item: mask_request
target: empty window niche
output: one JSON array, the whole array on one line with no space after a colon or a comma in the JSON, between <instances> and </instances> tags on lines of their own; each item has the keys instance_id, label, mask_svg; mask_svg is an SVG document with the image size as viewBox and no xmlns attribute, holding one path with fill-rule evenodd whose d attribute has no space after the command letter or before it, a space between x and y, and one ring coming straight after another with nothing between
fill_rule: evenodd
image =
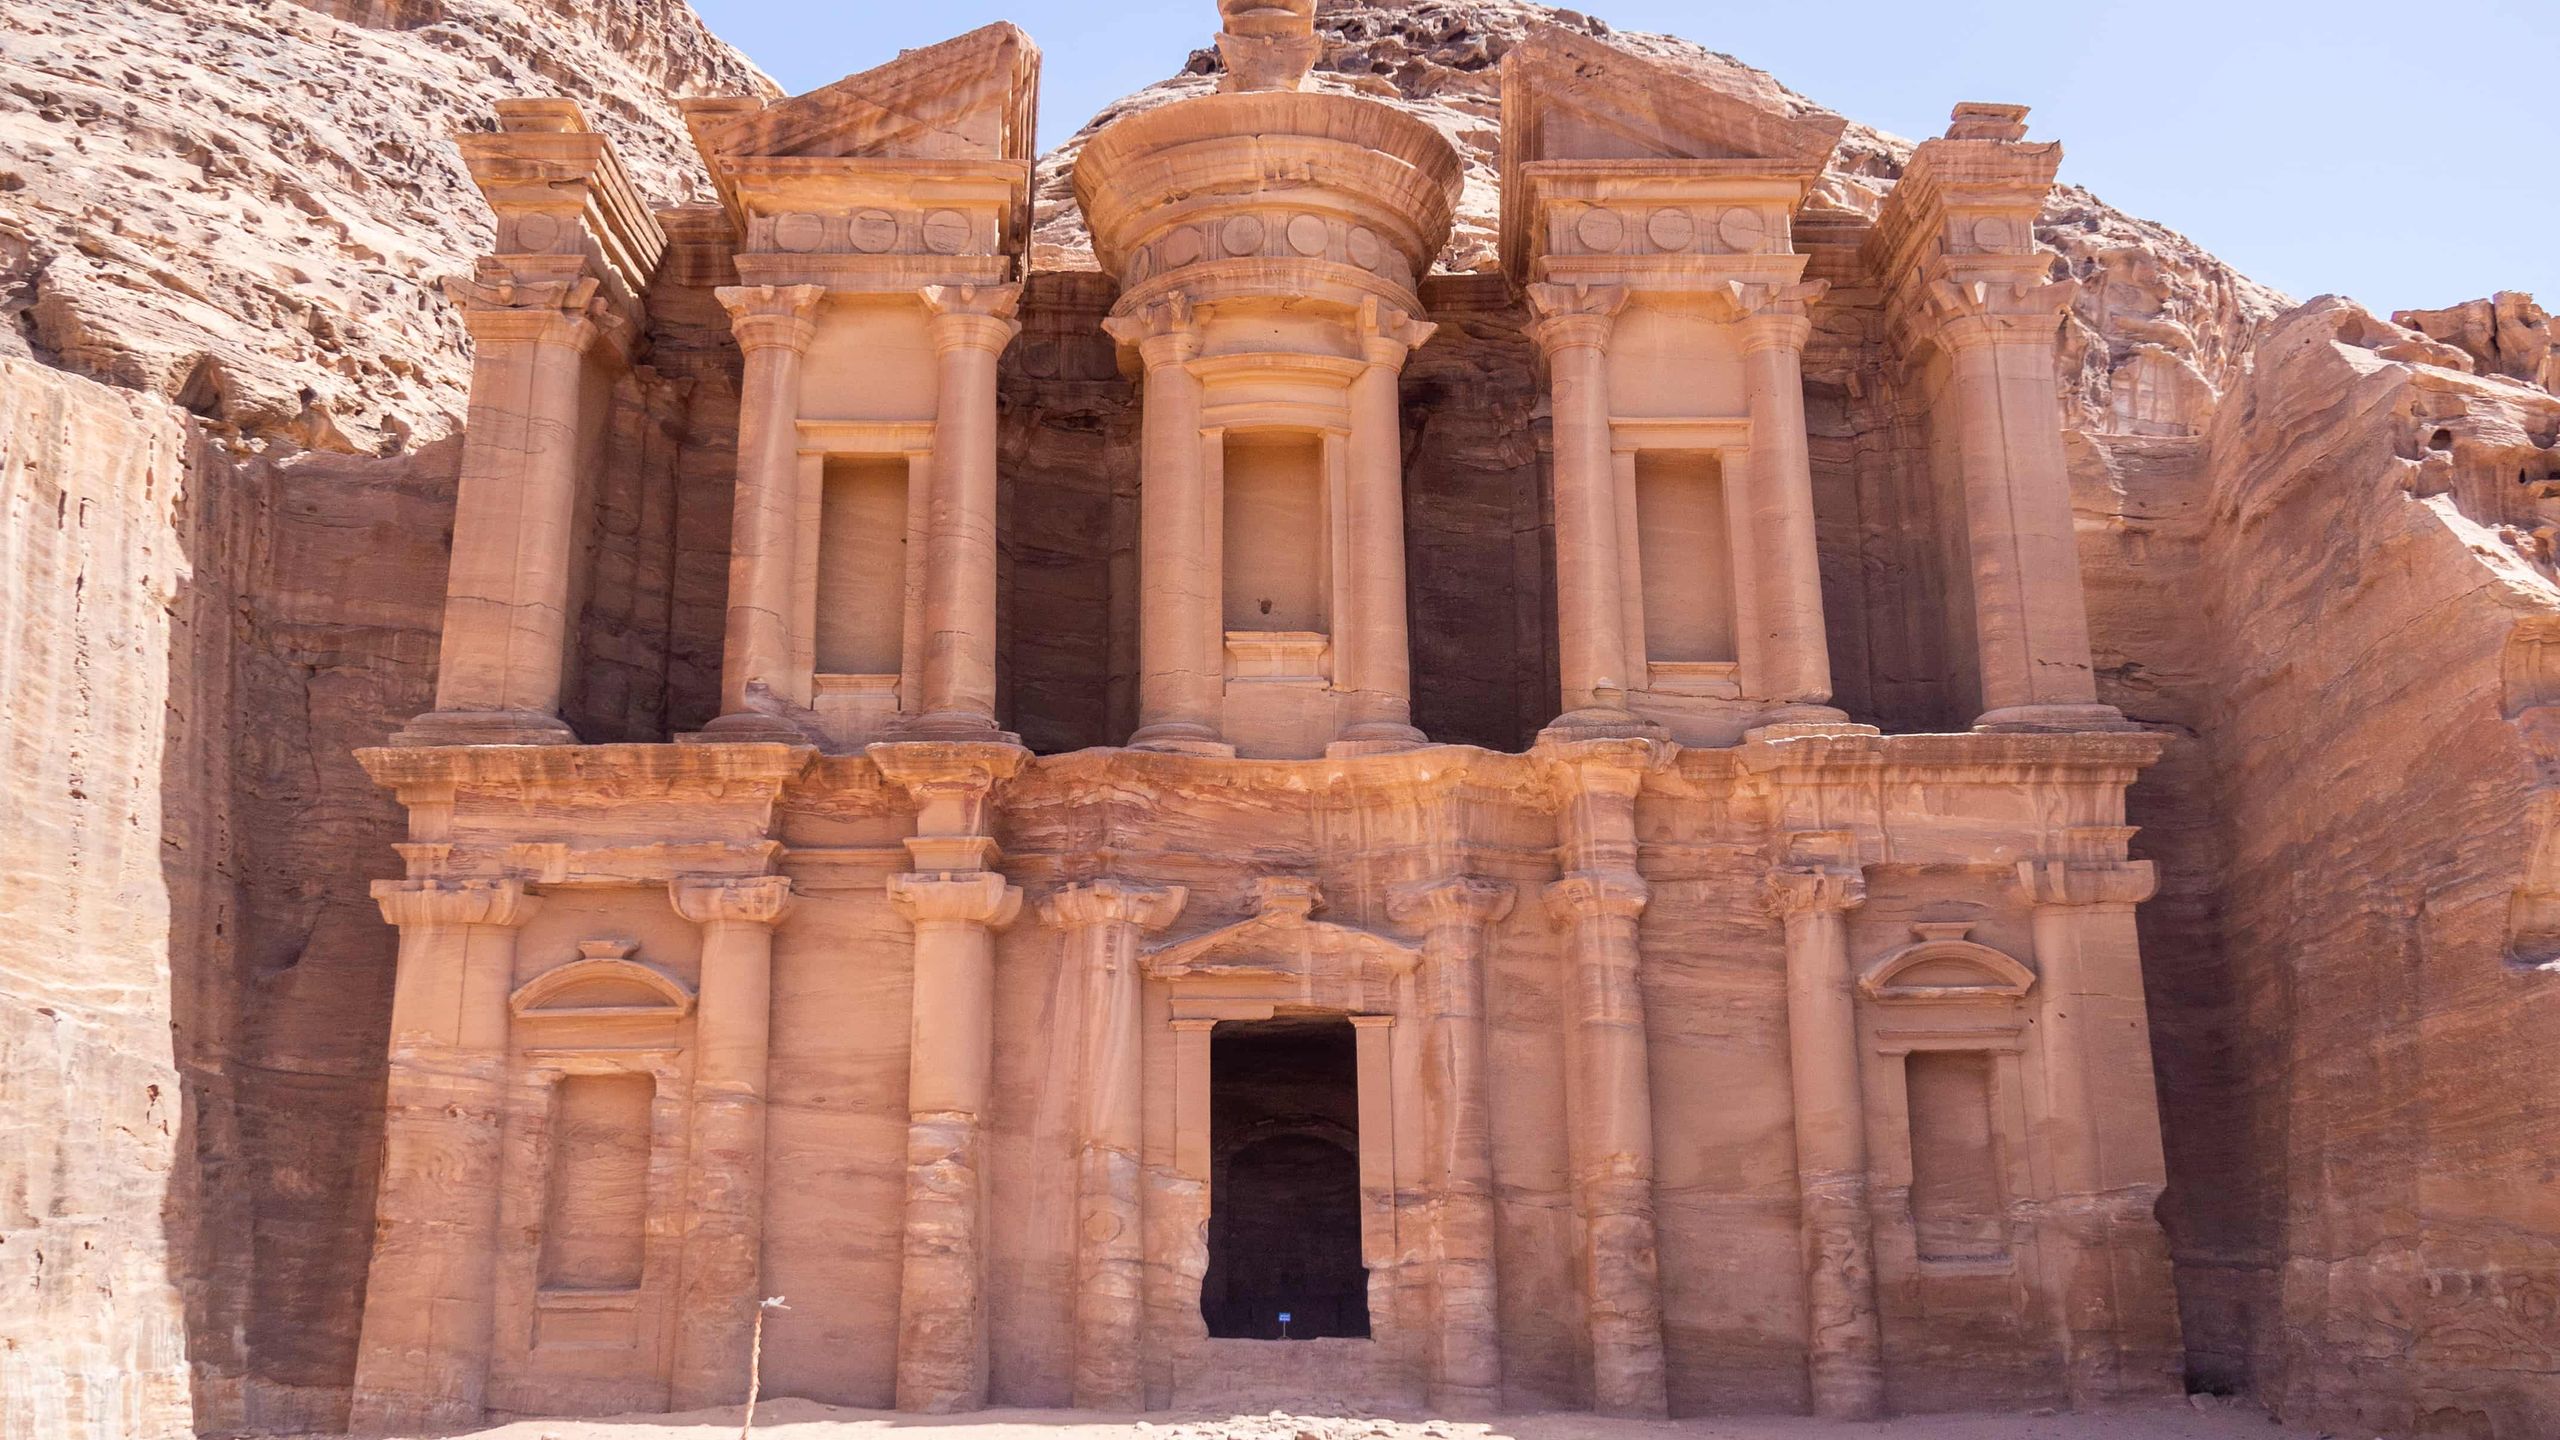
<instances>
[{"instance_id":1,"label":"empty window niche","mask_svg":"<svg viewBox=\"0 0 2560 1440\"><path fill-rule=\"evenodd\" d=\"M1729 664L1737 660L1733 568L1724 479L1719 458L1708 452L1644 451L1635 456L1635 484L1646 657L1649 662L1677 665Z\"/></svg>"},{"instance_id":2,"label":"empty window niche","mask_svg":"<svg viewBox=\"0 0 2560 1440\"><path fill-rule=\"evenodd\" d=\"M642 1283L654 1081L646 1074L571 1075L558 1083L555 1097L540 1256L540 1285L549 1290L630 1290Z\"/></svg>"},{"instance_id":3,"label":"empty window niche","mask_svg":"<svg viewBox=\"0 0 2560 1440\"><path fill-rule=\"evenodd\" d=\"M1230 631L1325 632L1327 628L1327 491L1323 442L1315 434L1259 432L1227 435L1224 452L1223 555L1225 628Z\"/></svg>"},{"instance_id":4,"label":"empty window niche","mask_svg":"<svg viewBox=\"0 0 2560 1440\"><path fill-rule=\"evenodd\" d=\"M1980 1052L1913 1052L1905 1059L1912 1167L1910 1198L1918 1257L1929 1262L2000 1262L2009 1259L2004 1195L1992 1117L1993 1072L1991 1055Z\"/></svg>"},{"instance_id":5,"label":"empty window niche","mask_svg":"<svg viewBox=\"0 0 2560 1440\"><path fill-rule=\"evenodd\" d=\"M824 675L891 675L902 670L909 515L909 465L904 457L831 457L825 465L821 514L815 634L815 670Z\"/></svg>"}]
</instances>

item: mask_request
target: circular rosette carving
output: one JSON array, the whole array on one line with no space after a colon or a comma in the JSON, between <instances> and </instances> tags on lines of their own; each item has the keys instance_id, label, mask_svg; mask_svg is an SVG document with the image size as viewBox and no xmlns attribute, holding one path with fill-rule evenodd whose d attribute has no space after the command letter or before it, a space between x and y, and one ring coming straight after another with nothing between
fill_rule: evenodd
<instances>
[{"instance_id":1,"label":"circular rosette carving","mask_svg":"<svg viewBox=\"0 0 2560 1440\"><path fill-rule=\"evenodd\" d=\"M819 249L825 238L825 223L821 216L808 213L789 213L778 217L773 224L773 242L778 250L795 253L805 253Z\"/></svg>"},{"instance_id":2,"label":"circular rosette carving","mask_svg":"<svg viewBox=\"0 0 2560 1440\"><path fill-rule=\"evenodd\" d=\"M1725 210L1717 219L1716 231L1719 242L1729 250L1741 253L1757 253L1763 248L1768 234L1767 222L1760 212L1752 208L1737 207Z\"/></svg>"},{"instance_id":3,"label":"circular rosette carving","mask_svg":"<svg viewBox=\"0 0 2560 1440\"><path fill-rule=\"evenodd\" d=\"M899 229L896 216L884 210L870 209L859 212L852 217L851 242L856 251L867 254L878 254L890 250L897 242Z\"/></svg>"},{"instance_id":4,"label":"circular rosette carving","mask_svg":"<svg viewBox=\"0 0 2560 1440\"><path fill-rule=\"evenodd\" d=\"M1596 253L1615 253L1626 238L1626 220L1618 212L1605 208L1593 208L1584 212L1576 221L1575 236L1585 248Z\"/></svg>"}]
</instances>

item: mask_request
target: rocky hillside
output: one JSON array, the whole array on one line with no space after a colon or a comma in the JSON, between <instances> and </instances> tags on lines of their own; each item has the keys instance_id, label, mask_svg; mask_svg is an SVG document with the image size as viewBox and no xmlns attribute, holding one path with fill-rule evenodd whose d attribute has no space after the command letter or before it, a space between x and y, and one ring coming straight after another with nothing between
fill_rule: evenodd
<instances>
[{"instance_id":1,"label":"rocky hillside","mask_svg":"<svg viewBox=\"0 0 2560 1440\"><path fill-rule=\"evenodd\" d=\"M9 0L0 4L0 318L0 350L170 400L242 440L320 449L384 452L424 443L459 427L469 378L465 335L438 288L492 242L490 222L451 141L457 132L490 126L496 98L567 94L612 136L647 193L669 203L690 196L700 179L671 97L772 90L772 83L675 0Z\"/></svg>"}]
</instances>

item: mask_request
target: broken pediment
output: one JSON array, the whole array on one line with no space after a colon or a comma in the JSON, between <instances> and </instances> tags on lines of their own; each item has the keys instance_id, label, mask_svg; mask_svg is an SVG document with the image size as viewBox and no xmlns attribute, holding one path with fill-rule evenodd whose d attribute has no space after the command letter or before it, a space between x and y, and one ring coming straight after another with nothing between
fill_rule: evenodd
<instances>
[{"instance_id":1,"label":"broken pediment","mask_svg":"<svg viewBox=\"0 0 2560 1440\"><path fill-rule=\"evenodd\" d=\"M1419 947L1367 930L1312 918L1322 899L1314 882L1293 877L1270 877L1256 883L1256 914L1237 923L1154 948L1145 959L1149 974L1164 980L1239 980L1255 991L1268 990L1283 999L1312 995L1335 998L1377 976L1404 973L1420 963Z\"/></svg>"},{"instance_id":2,"label":"broken pediment","mask_svg":"<svg viewBox=\"0 0 2560 1440\"><path fill-rule=\"evenodd\" d=\"M686 103L688 126L715 175L736 159L1007 160L1029 162L1034 156L1039 51L1024 32L1009 23L996 23L947 41L907 52L880 66L796 97L762 106L730 99Z\"/></svg>"},{"instance_id":3,"label":"broken pediment","mask_svg":"<svg viewBox=\"0 0 2560 1440\"><path fill-rule=\"evenodd\" d=\"M1506 178L1520 165L1538 162L1644 160L1767 161L1789 170L1816 173L1827 163L1847 124L1842 117L1817 110L1793 115L1763 107L1668 66L1573 31L1546 26L1505 56L1503 72L1503 160Z\"/></svg>"}]
</instances>

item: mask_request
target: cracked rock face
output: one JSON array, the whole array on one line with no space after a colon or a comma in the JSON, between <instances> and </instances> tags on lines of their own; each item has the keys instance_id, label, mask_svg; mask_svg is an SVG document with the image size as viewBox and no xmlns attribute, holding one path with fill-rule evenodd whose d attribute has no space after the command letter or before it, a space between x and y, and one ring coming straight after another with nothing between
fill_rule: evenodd
<instances>
[{"instance_id":1,"label":"cracked rock face","mask_svg":"<svg viewBox=\"0 0 2560 1440\"><path fill-rule=\"evenodd\" d=\"M469 378L465 333L436 286L492 244L491 224L451 142L458 132L490 128L493 101L520 95L569 95L612 137L646 193L661 204L689 199L701 176L670 99L678 95L771 91L771 83L676 0L75 0L12 0L0 9L0 320L0 350L173 401L227 433L301 448L377 452L423 445L458 428Z\"/></svg>"}]
</instances>

